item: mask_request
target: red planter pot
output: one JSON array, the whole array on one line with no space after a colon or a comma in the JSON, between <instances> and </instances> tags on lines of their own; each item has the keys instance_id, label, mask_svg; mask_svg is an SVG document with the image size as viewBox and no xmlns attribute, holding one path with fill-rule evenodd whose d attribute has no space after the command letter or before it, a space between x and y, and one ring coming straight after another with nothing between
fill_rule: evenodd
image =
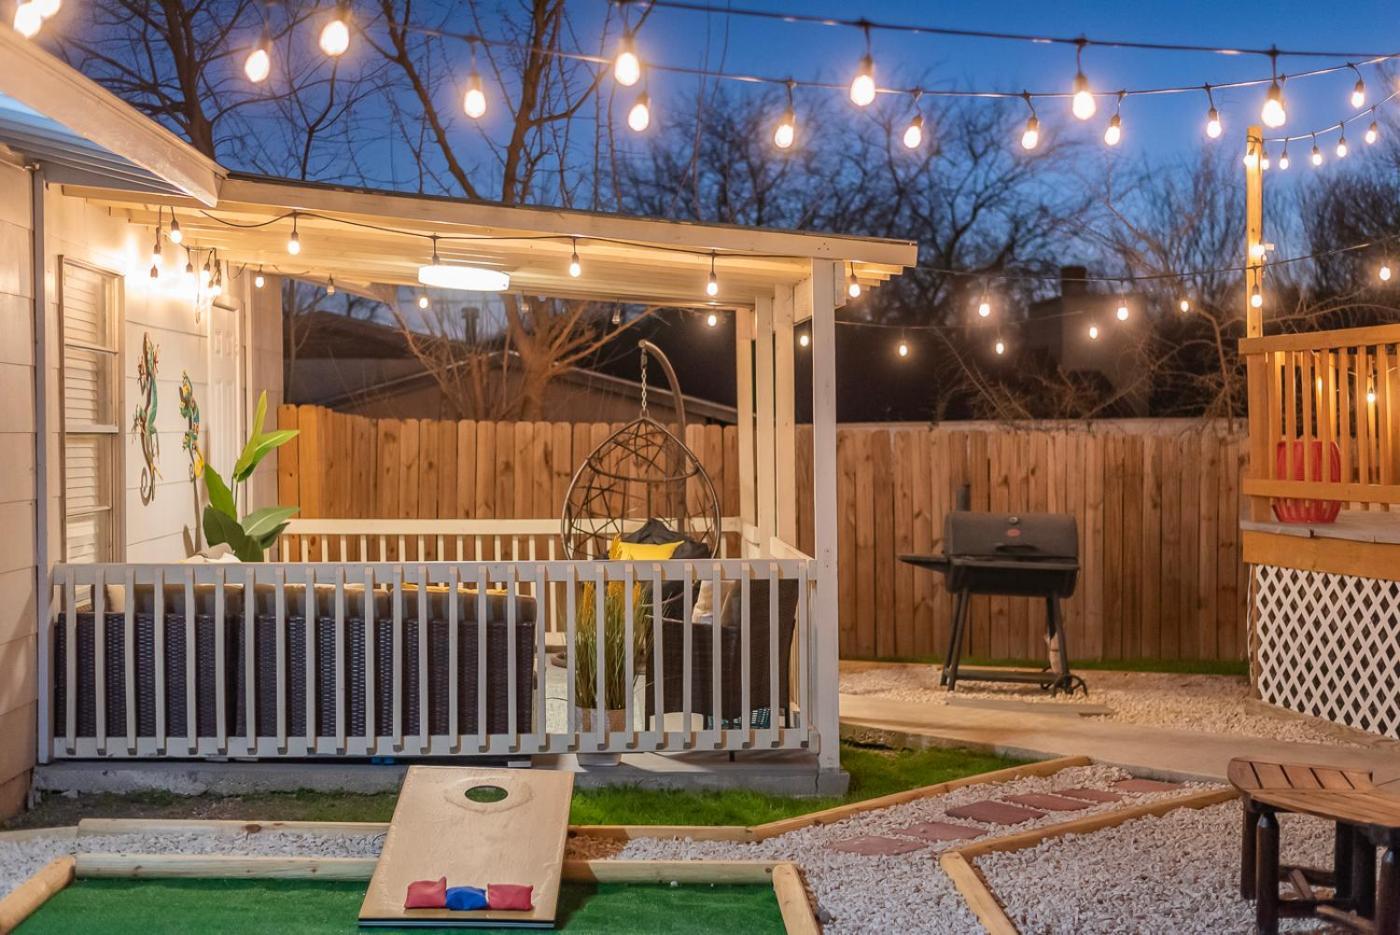
<instances>
[{"instance_id":1,"label":"red planter pot","mask_svg":"<svg viewBox=\"0 0 1400 935\"><path fill-rule=\"evenodd\" d=\"M1319 440L1312 440L1306 447L1303 440L1285 441L1277 443L1275 475L1278 479L1305 481L1309 475L1315 480L1336 483L1341 483L1341 460L1340 449L1336 443L1329 443L1328 471L1323 475L1323 443ZM1342 501L1313 499L1275 498L1272 502L1273 512L1279 521L1285 523L1333 523L1341 511ZM1310 464L1305 471L1305 452Z\"/></svg>"}]
</instances>

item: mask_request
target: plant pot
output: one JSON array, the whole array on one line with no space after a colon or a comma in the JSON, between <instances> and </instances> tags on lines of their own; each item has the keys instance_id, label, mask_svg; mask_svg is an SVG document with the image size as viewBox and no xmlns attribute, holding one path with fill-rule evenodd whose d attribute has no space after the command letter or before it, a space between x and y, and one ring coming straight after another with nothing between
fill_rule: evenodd
<instances>
[{"instance_id":1,"label":"plant pot","mask_svg":"<svg viewBox=\"0 0 1400 935\"><path fill-rule=\"evenodd\" d=\"M1329 444L1324 459L1324 446L1321 440L1312 440L1309 445L1300 439L1290 442L1286 440L1277 442L1275 475L1282 480L1303 481L1310 472L1314 481L1326 483L1340 483L1342 478L1340 449L1335 442ZM1271 505L1277 519L1283 523L1324 524L1335 522L1343 504L1337 500L1286 498L1275 498ZM1312 462L1305 466L1305 460Z\"/></svg>"},{"instance_id":2,"label":"plant pot","mask_svg":"<svg viewBox=\"0 0 1400 935\"><path fill-rule=\"evenodd\" d=\"M598 713L596 708L591 707L583 708L576 708L578 715L578 721L581 733L591 733L601 727L609 734L623 732L628 729L625 709L606 709L605 714L605 724L598 724ZM621 761L621 754L613 752L587 752L581 751L576 756L581 767L618 766Z\"/></svg>"}]
</instances>

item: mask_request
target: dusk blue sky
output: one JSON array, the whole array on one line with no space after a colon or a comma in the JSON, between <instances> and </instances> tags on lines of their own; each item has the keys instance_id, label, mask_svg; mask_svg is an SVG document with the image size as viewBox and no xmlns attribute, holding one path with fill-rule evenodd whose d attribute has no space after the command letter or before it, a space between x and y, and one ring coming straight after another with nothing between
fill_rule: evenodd
<instances>
[{"instance_id":1,"label":"dusk blue sky","mask_svg":"<svg viewBox=\"0 0 1400 935\"><path fill-rule=\"evenodd\" d=\"M1057 3L1022 0L938 5L900 0L866 5L825 2L807 4L744 0L744 6L967 28L1188 43L1369 52L1400 51L1400 14L1395 5L1366 0L1354 3L1225 3L1196 0L1171 3L1093 2ZM864 48L859 31L658 8L651 15L639 41L645 56L672 63L801 78L848 80ZM1074 47L880 32L872 34L881 86L903 86L926 74L939 86L1005 90L1069 88L1074 72ZM1262 57L1090 48L1085 52L1085 69L1096 91L1145 86L1212 84L1269 75L1269 61ZM1128 99L1124 109L1124 155L1185 155L1203 143L1206 101L1203 93ZM1287 83L1290 134L1320 128L1354 113L1347 99L1356 77L1350 72ZM1264 89L1218 91L1217 102L1227 128L1217 144L1241 149L1245 125L1257 120ZM1038 105L1048 132L1076 133L1098 142L1113 105L1100 98L1099 114L1086 125L1068 116L1068 102ZM661 120L670 90L683 92L688 79L653 74L651 86ZM1345 59L1280 58L1280 72L1289 73ZM1391 91L1375 67L1364 70L1372 103ZM1349 141L1358 144L1369 119L1349 128Z\"/></svg>"}]
</instances>

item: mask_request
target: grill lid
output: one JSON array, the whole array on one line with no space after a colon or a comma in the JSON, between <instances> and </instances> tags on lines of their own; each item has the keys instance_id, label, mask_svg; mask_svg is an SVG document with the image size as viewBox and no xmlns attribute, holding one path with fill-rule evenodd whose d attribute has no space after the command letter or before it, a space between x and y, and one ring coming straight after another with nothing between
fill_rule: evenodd
<instances>
[{"instance_id":1,"label":"grill lid","mask_svg":"<svg viewBox=\"0 0 1400 935\"><path fill-rule=\"evenodd\" d=\"M944 551L949 558L990 558L1020 560L1030 562L1060 559L1077 560L1077 526L1073 515L1046 513L996 513L965 511L950 511L946 517Z\"/></svg>"}]
</instances>

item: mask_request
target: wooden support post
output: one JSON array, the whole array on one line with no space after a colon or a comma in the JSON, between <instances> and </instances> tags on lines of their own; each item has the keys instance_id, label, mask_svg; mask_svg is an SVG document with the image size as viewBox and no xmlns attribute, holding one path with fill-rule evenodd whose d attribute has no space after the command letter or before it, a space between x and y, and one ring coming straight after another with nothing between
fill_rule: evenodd
<instances>
[{"instance_id":1,"label":"wooden support post","mask_svg":"<svg viewBox=\"0 0 1400 935\"><path fill-rule=\"evenodd\" d=\"M775 291L773 311L774 341L775 459L777 518L777 536L786 544L794 547L798 545L797 521L799 505L796 477L796 438L795 415L794 348L795 296L792 287L778 286Z\"/></svg>"},{"instance_id":2,"label":"wooden support post","mask_svg":"<svg viewBox=\"0 0 1400 935\"><path fill-rule=\"evenodd\" d=\"M737 414L740 503L740 518L744 526L757 525L756 498L757 500L754 425L754 367L753 352L754 312L750 309L742 308L735 311L735 343L737 394L736 403ZM746 552L746 530L741 530L741 556Z\"/></svg>"},{"instance_id":3,"label":"wooden support post","mask_svg":"<svg viewBox=\"0 0 1400 935\"><path fill-rule=\"evenodd\" d=\"M820 735L819 766L824 770L839 769L839 696L836 690L839 680L838 518L836 465L837 417L835 324L837 263L826 260L813 260L811 277L798 286L809 294L803 304L811 310L813 456L814 558L817 566L816 599L812 606L811 621L815 634L811 673L814 700L813 723Z\"/></svg>"},{"instance_id":4,"label":"wooden support post","mask_svg":"<svg viewBox=\"0 0 1400 935\"><path fill-rule=\"evenodd\" d=\"M1255 289L1263 292L1264 245L1263 222L1262 161L1264 149L1262 129L1252 125L1247 131L1245 171L1246 178L1246 271L1243 296L1246 321L1246 338L1262 337L1263 308L1253 308L1251 297ZM1272 459L1272 445L1278 441L1267 436L1269 414L1263 407L1269 397L1267 390L1268 373L1264 357L1256 354L1247 359L1248 415L1250 442L1249 477L1267 480ZM1263 521L1269 518L1268 498L1256 496L1250 498L1249 515L1252 520Z\"/></svg>"},{"instance_id":5,"label":"wooden support post","mask_svg":"<svg viewBox=\"0 0 1400 935\"><path fill-rule=\"evenodd\" d=\"M775 434L774 345L774 300L762 295L755 301L755 384L758 541L760 554L769 554L770 540L777 532L777 502L775 464L776 441Z\"/></svg>"}]
</instances>

